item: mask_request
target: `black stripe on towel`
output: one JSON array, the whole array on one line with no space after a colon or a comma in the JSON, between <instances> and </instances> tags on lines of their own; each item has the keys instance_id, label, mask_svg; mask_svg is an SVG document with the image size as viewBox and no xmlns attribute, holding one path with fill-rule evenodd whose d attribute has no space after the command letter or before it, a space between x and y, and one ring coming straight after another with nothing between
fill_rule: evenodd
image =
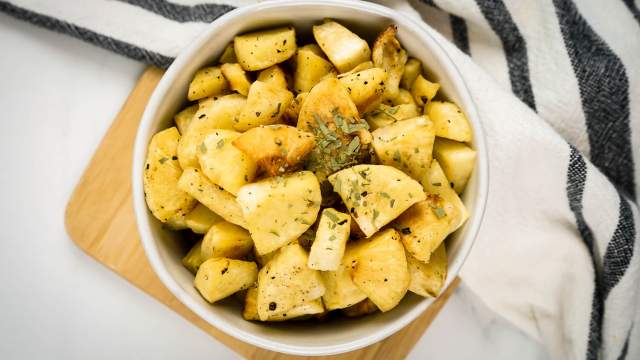
<instances>
[{"instance_id":1,"label":"black stripe on towel","mask_svg":"<svg viewBox=\"0 0 640 360\"><path fill-rule=\"evenodd\" d=\"M624 275L631 261L633 254L636 232L633 214L629 202L620 194L619 217L618 224L610 241L607 246L603 259L603 300L606 300L610 292Z\"/></svg>"},{"instance_id":2,"label":"black stripe on towel","mask_svg":"<svg viewBox=\"0 0 640 360\"><path fill-rule=\"evenodd\" d=\"M591 256L594 269L594 291L592 301L589 335L587 349L586 360L596 360L598 357L598 352L601 345L602 337L603 301L601 294L599 283L600 283L594 253L594 239L593 234L584 217L582 200L587 176L587 170L586 163L577 149L571 146L570 158L567 173L567 194L570 208L574 215L578 230Z\"/></svg>"},{"instance_id":3,"label":"black stripe on towel","mask_svg":"<svg viewBox=\"0 0 640 360\"><path fill-rule=\"evenodd\" d=\"M439 9L439 7L435 4L433 0L421 0L423 3L429 6Z\"/></svg>"},{"instance_id":4,"label":"black stripe on towel","mask_svg":"<svg viewBox=\"0 0 640 360\"><path fill-rule=\"evenodd\" d=\"M635 6L634 0L622 0L629 10L632 13L636 20L639 24L640 26L640 11L636 5Z\"/></svg>"},{"instance_id":5,"label":"black stripe on towel","mask_svg":"<svg viewBox=\"0 0 640 360\"><path fill-rule=\"evenodd\" d=\"M579 86L583 110L585 115L590 147L591 160L618 188L632 199L636 200L634 173L634 163L632 155L629 103L629 83L624 65L618 57L592 29L578 11L574 3L569 0L553 0L564 40Z\"/></svg>"},{"instance_id":6,"label":"black stripe on towel","mask_svg":"<svg viewBox=\"0 0 640 360\"><path fill-rule=\"evenodd\" d=\"M527 51L526 42L502 0L475 0L484 16L493 30L501 40L507 61L512 91L518 98L534 110L536 109L535 100L530 80Z\"/></svg>"},{"instance_id":7,"label":"black stripe on towel","mask_svg":"<svg viewBox=\"0 0 640 360\"><path fill-rule=\"evenodd\" d=\"M182 23L187 22L202 22L209 23L226 13L236 8L234 6L222 4L197 4L192 6L177 4L164 0L118 0L132 5L137 6L171 20Z\"/></svg>"},{"instance_id":8,"label":"black stripe on towel","mask_svg":"<svg viewBox=\"0 0 640 360\"><path fill-rule=\"evenodd\" d=\"M453 38L454 43L460 50L469 55L470 53L468 34L468 31L466 21L462 18L452 14L450 14L450 22Z\"/></svg>"},{"instance_id":9,"label":"black stripe on towel","mask_svg":"<svg viewBox=\"0 0 640 360\"><path fill-rule=\"evenodd\" d=\"M629 333L627 336L624 344L620 354L617 359L618 360L625 360L627 356L630 337L631 332L633 328L632 327L629 331Z\"/></svg>"},{"instance_id":10,"label":"black stripe on towel","mask_svg":"<svg viewBox=\"0 0 640 360\"><path fill-rule=\"evenodd\" d=\"M450 23L452 34L453 41L456 46L462 51L469 55L470 51L468 36L468 31L466 22L463 18L453 14L449 14ZM432 0L421 0L423 3L436 9L443 10Z\"/></svg>"},{"instance_id":11,"label":"black stripe on towel","mask_svg":"<svg viewBox=\"0 0 640 360\"><path fill-rule=\"evenodd\" d=\"M0 0L0 11L19 19L47 29L72 36L103 48L120 54L135 60L143 62L163 68L168 67L174 59L130 44L95 32L79 26L22 8L16 6Z\"/></svg>"}]
</instances>

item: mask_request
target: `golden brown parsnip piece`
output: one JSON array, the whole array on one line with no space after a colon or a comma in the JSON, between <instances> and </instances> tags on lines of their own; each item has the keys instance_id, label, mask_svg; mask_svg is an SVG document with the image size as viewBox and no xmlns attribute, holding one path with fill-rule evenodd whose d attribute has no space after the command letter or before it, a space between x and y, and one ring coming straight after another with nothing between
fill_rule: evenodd
<instances>
[{"instance_id":1,"label":"golden brown parsnip piece","mask_svg":"<svg viewBox=\"0 0 640 360\"><path fill-rule=\"evenodd\" d=\"M316 144L308 158L306 168L314 172L320 181L324 181L328 175L345 167L358 163L366 153L366 148L372 139L368 130L368 124L360 119L358 111L341 80L331 78L324 80L317 84L305 98L299 114L297 127L313 134L316 138Z\"/></svg>"},{"instance_id":2,"label":"golden brown parsnip piece","mask_svg":"<svg viewBox=\"0 0 640 360\"><path fill-rule=\"evenodd\" d=\"M334 271L338 269L344 254L346 243L349 238L351 215L339 212L331 208L325 208L322 213L314 241L311 247L309 258L308 267L313 269L325 271Z\"/></svg>"},{"instance_id":3,"label":"golden brown parsnip piece","mask_svg":"<svg viewBox=\"0 0 640 360\"><path fill-rule=\"evenodd\" d=\"M422 75L418 75L413 84L411 90L414 99L419 106L424 106L435 97L440 87L439 83L431 82L425 79Z\"/></svg>"},{"instance_id":4,"label":"golden brown parsnip piece","mask_svg":"<svg viewBox=\"0 0 640 360\"><path fill-rule=\"evenodd\" d=\"M297 243L283 247L260 271L258 277L258 291L257 302L259 318L264 321L272 317L288 313L292 309L318 299L324 294L325 288L320 277L319 271L310 269L306 266L308 259L306 251Z\"/></svg>"},{"instance_id":5,"label":"golden brown parsnip piece","mask_svg":"<svg viewBox=\"0 0 640 360\"><path fill-rule=\"evenodd\" d=\"M234 42L230 42L225 48L218 61L218 63L222 64L227 63L237 63L238 61L236 57L235 52Z\"/></svg>"},{"instance_id":6,"label":"golden brown parsnip piece","mask_svg":"<svg viewBox=\"0 0 640 360\"><path fill-rule=\"evenodd\" d=\"M370 60L371 56L371 51L367 42L340 24L332 20L327 19L323 24L319 25L313 26L313 33L316 41L330 60L340 73L347 72L359 64Z\"/></svg>"},{"instance_id":7,"label":"golden brown parsnip piece","mask_svg":"<svg viewBox=\"0 0 640 360\"><path fill-rule=\"evenodd\" d=\"M213 212L204 205L199 203L192 211L185 215L184 220L186 227L190 229L195 233L200 234L205 234L209 230L212 225L218 222L223 220L220 216Z\"/></svg>"},{"instance_id":8,"label":"golden brown parsnip piece","mask_svg":"<svg viewBox=\"0 0 640 360\"><path fill-rule=\"evenodd\" d=\"M420 116L420 109L414 104L404 104L393 106L389 106L382 103L377 109L366 114L366 119L372 131L392 124L396 122Z\"/></svg>"},{"instance_id":9,"label":"golden brown parsnip piece","mask_svg":"<svg viewBox=\"0 0 640 360\"><path fill-rule=\"evenodd\" d=\"M195 75L189 86L187 99L191 101L222 94L228 87L228 84L219 67L205 67L205 68L198 70Z\"/></svg>"},{"instance_id":10,"label":"golden brown parsnip piece","mask_svg":"<svg viewBox=\"0 0 640 360\"><path fill-rule=\"evenodd\" d=\"M345 169L331 175L328 179L333 186L334 191L338 193L363 232L367 237L371 236L402 213L412 205L425 199L425 194L420 184L401 171L391 166L362 164Z\"/></svg>"},{"instance_id":11,"label":"golden brown parsnip piece","mask_svg":"<svg viewBox=\"0 0 640 360\"><path fill-rule=\"evenodd\" d=\"M426 105L424 110L426 115L432 120L435 126L436 136L445 138L461 142L470 142L472 139L472 131L468 119L459 107L453 103L445 101L431 101Z\"/></svg>"},{"instance_id":12,"label":"golden brown parsnip piece","mask_svg":"<svg viewBox=\"0 0 640 360\"><path fill-rule=\"evenodd\" d=\"M195 104L185 108L179 112L174 116L174 121L181 135L184 135L194 116L198 110L199 106Z\"/></svg>"},{"instance_id":13,"label":"golden brown parsnip piece","mask_svg":"<svg viewBox=\"0 0 640 360\"><path fill-rule=\"evenodd\" d=\"M258 270L255 263L246 261L223 258L216 258L207 260L201 264L196 274L194 283L196 288L208 302L213 303L229 296L237 292L252 287L257 279Z\"/></svg>"},{"instance_id":14,"label":"golden brown parsnip piece","mask_svg":"<svg viewBox=\"0 0 640 360\"><path fill-rule=\"evenodd\" d=\"M450 183L458 194L463 192L469 179L475 165L476 155L476 151L472 149L466 144L442 138L436 138L433 152L434 156L438 161Z\"/></svg>"},{"instance_id":15,"label":"golden brown parsnip piece","mask_svg":"<svg viewBox=\"0 0 640 360\"><path fill-rule=\"evenodd\" d=\"M235 91L244 96L247 96L251 82L247 74L244 70L239 64L235 63L226 63L221 66L221 71L224 76L228 82L231 90Z\"/></svg>"},{"instance_id":16,"label":"golden brown parsnip piece","mask_svg":"<svg viewBox=\"0 0 640 360\"><path fill-rule=\"evenodd\" d=\"M422 65L420 61L414 58L409 58L405 65L404 73L403 73L401 82L401 86L403 89L410 90L415 80L422 72Z\"/></svg>"},{"instance_id":17,"label":"golden brown parsnip piece","mask_svg":"<svg viewBox=\"0 0 640 360\"><path fill-rule=\"evenodd\" d=\"M227 221L246 228L247 226L243 216L242 211L234 196L217 185L213 184L198 168L186 168L182 174L178 183L178 187L192 196L204 205Z\"/></svg>"},{"instance_id":18,"label":"golden brown parsnip piece","mask_svg":"<svg viewBox=\"0 0 640 360\"><path fill-rule=\"evenodd\" d=\"M404 67L407 60L407 54L400 44L396 37L397 29L396 25L391 25L379 34L374 44L372 52L372 60L375 66L385 70L388 75L386 80L384 98L390 100L396 98L398 94L400 82L404 71Z\"/></svg>"},{"instance_id":19,"label":"golden brown parsnip piece","mask_svg":"<svg viewBox=\"0 0 640 360\"><path fill-rule=\"evenodd\" d=\"M223 257L235 259L241 259L251 252L253 246L253 242L248 231L237 225L225 221L214 223L204 237L201 246L201 257L205 260L212 258L216 258Z\"/></svg>"},{"instance_id":20,"label":"golden brown parsnip piece","mask_svg":"<svg viewBox=\"0 0 640 360\"><path fill-rule=\"evenodd\" d=\"M286 78L286 74L279 65L274 65L261 71L258 75L256 80L271 84L284 89L287 89L288 83Z\"/></svg>"},{"instance_id":21,"label":"golden brown parsnip piece","mask_svg":"<svg viewBox=\"0 0 640 360\"><path fill-rule=\"evenodd\" d=\"M407 252L422 262L429 262L432 252L443 242L446 237L460 226L460 209L455 206L455 204L437 195L429 194L425 200L416 204L403 213L395 222L395 227L399 230Z\"/></svg>"},{"instance_id":22,"label":"golden brown parsnip piece","mask_svg":"<svg viewBox=\"0 0 640 360\"><path fill-rule=\"evenodd\" d=\"M438 297L446 279L447 273L447 256L444 242L434 251L428 263L421 262L409 254L407 254L407 258L411 275L411 281L408 290L424 297Z\"/></svg>"},{"instance_id":23,"label":"golden brown parsnip piece","mask_svg":"<svg viewBox=\"0 0 640 360\"><path fill-rule=\"evenodd\" d=\"M432 159L433 144L435 139L435 133L433 123L425 116L420 116L415 118L396 122L387 126L373 131L373 141L372 145L377 157L382 164L389 165L401 170L419 182L427 171Z\"/></svg>"},{"instance_id":24,"label":"golden brown parsnip piece","mask_svg":"<svg viewBox=\"0 0 640 360\"><path fill-rule=\"evenodd\" d=\"M182 258L182 263L192 274L196 274L200 266L204 261L201 255L201 247L202 239L192 246L192 247L188 253Z\"/></svg>"},{"instance_id":25,"label":"golden brown parsnip piece","mask_svg":"<svg viewBox=\"0 0 640 360\"><path fill-rule=\"evenodd\" d=\"M235 196L238 192L239 188L254 180L257 169L257 165L250 157L233 145L233 141L242 134L231 130L226 130L216 129L204 138L202 143L198 147L199 151L198 156L200 167L209 180L218 185Z\"/></svg>"},{"instance_id":26,"label":"golden brown parsnip piece","mask_svg":"<svg viewBox=\"0 0 640 360\"><path fill-rule=\"evenodd\" d=\"M250 87L246 105L242 110L234 127L237 131L244 131L262 125L268 125L281 123L283 114L293 99L293 94L285 88L260 81L255 81Z\"/></svg>"},{"instance_id":27,"label":"golden brown parsnip piece","mask_svg":"<svg viewBox=\"0 0 640 360\"><path fill-rule=\"evenodd\" d=\"M410 278L405 251L397 231L393 229L387 229L378 233L371 238L358 240L353 246L351 274L353 281L381 311L385 312L391 310L401 301L408 289L410 282Z\"/></svg>"},{"instance_id":28,"label":"golden brown parsnip piece","mask_svg":"<svg viewBox=\"0 0 640 360\"><path fill-rule=\"evenodd\" d=\"M315 139L313 135L309 133L288 125L268 125L253 128L242 134L233 141L233 145L245 154L261 169L271 176L279 175L296 170L311 150L315 143Z\"/></svg>"},{"instance_id":29,"label":"golden brown parsnip piece","mask_svg":"<svg viewBox=\"0 0 640 360\"><path fill-rule=\"evenodd\" d=\"M255 32L236 36L234 40L235 53L239 63L246 71L253 71L262 70L279 63L283 62L293 56L297 48L295 30L292 26L284 27Z\"/></svg>"},{"instance_id":30,"label":"golden brown parsnip piece","mask_svg":"<svg viewBox=\"0 0 640 360\"><path fill-rule=\"evenodd\" d=\"M332 64L321 55L316 53L312 48L306 46L299 49L295 57L296 62L296 66L294 74L294 90L298 93L309 92L313 86L314 86L323 79L327 77L336 77L336 72Z\"/></svg>"},{"instance_id":31,"label":"golden brown parsnip piece","mask_svg":"<svg viewBox=\"0 0 640 360\"><path fill-rule=\"evenodd\" d=\"M385 83L387 80L387 72L380 68L375 67L370 69L365 70L346 76L339 78L346 88L351 98L361 113L375 109L380 103L385 90Z\"/></svg>"},{"instance_id":32,"label":"golden brown parsnip piece","mask_svg":"<svg viewBox=\"0 0 640 360\"><path fill-rule=\"evenodd\" d=\"M195 167L199 166L198 153L200 151L199 147L206 136L216 129L224 129L233 130L234 120L239 116L240 112L246 103L246 98L239 94L231 94L216 98L210 98L200 103L199 109L194 116L186 131L180 139L178 147L178 159L182 168Z\"/></svg>"},{"instance_id":33,"label":"golden brown parsnip piece","mask_svg":"<svg viewBox=\"0 0 640 360\"><path fill-rule=\"evenodd\" d=\"M143 183L146 203L152 214L159 220L164 223L171 218L180 218L189 212L197 203L193 197L178 187L178 181L182 174L182 170L177 160L177 151L180 135L176 127L171 127L154 135L149 144L145 165Z\"/></svg>"},{"instance_id":34,"label":"golden brown parsnip piece","mask_svg":"<svg viewBox=\"0 0 640 360\"><path fill-rule=\"evenodd\" d=\"M237 200L241 207L247 225L259 254L265 254L273 251L287 244L296 239L301 235L315 222L320 206L321 197L319 184L316 177L310 171L302 171L292 174L268 178L242 187L239 191Z\"/></svg>"}]
</instances>

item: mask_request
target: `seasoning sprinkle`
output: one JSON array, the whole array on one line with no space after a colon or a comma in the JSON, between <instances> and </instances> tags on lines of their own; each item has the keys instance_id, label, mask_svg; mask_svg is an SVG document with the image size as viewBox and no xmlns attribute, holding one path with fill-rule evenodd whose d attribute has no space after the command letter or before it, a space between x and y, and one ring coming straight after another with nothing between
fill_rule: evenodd
<instances>
[{"instance_id":1,"label":"seasoning sprinkle","mask_svg":"<svg viewBox=\"0 0 640 360\"><path fill-rule=\"evenodd\" d=\"M322 213L333 222L336 223L339 221L339 218L334 214L330 211L326 211L326 212Z\"/></svg>"},{"instance_id":2,"label":"seasoning sprinkle","mask_svg":"<svg viewBox=\"0 0 640 360\"><path fill-rule=\"evenodd\" d=\"M442 208L438 207L433 209L432 209L437 218L440 219L446 216L446 213Z\"/></svg>"}]
</instances>

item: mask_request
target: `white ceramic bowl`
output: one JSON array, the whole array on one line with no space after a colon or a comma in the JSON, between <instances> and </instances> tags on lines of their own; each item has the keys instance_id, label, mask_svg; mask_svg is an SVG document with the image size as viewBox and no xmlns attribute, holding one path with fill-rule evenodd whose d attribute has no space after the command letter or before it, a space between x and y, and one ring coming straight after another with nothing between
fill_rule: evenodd
<instances>
[{"instance_id":1,"label":"white ceramic bowl","mask_svg":"<svg viewBox=\"0 0 640 360\"><path fill-rule=\"evenodd\" d=\"M455 66L434 38L432 29L391 9L366 2L335 1L286 1L266 2L240 8L221 17L209 25L206 31L179 56L167 71L156 88L145 110L136 138L133 163L133 198L139 232L149 261L164 285L185 305L213 326L245 342L278 352L303 355L326 355L351 351L379 341L401 329L421 314L434 301L408 293L404 300L392 311L354 319L339 319L311 326L297 323L263 324L242 320L240 305L232 301L211 305L204 300L193 286L193 275L182 266L181 258L186 251L172 232L165 230L147 209L143 192L143 171L148 143L153 134L170 126L172 115L184 105L189 82L196 70L216 59L226 45L236 34L277 25L294 24L301 39L311 39L311 26L326 17L336 19L371 42L377 33L388 24L397 24L399 39L410 55L419 59L426 65L429 75L442 84L442 91L465 110L474 129L473 147L478 151L477 165L463 197L471 215L467 223L448 240L449 267L446 286L456 277L474 241L485 209L488 178L487 156L482 128L474 104Z\"/></svg>"}]
</instances>

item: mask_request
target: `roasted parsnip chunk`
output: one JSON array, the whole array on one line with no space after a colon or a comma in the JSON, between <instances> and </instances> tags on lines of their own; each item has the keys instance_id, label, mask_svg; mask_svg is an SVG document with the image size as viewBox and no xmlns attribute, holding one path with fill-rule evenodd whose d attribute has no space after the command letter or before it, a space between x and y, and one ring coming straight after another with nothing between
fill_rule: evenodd
<instances>
[{"instance_id":1,"label":"roasted parsnip chunk","mask_svg":"<svg viewBox=\"0 0 640 360\"><path fill-rule=\"evenodd\" d=\"M180 134L184 135L199 107L197 104L186 107L174 116L174 121L180 133Z\"/></svg>"},{"instance_id":2,"label":"roasted parsnip chunk","mask_svg":"<svg viewBox=\"0 0 640 360\"><path fill-rule=\"evenodd\" d=\"M232 130L234 122L239 115L246 102L246 98L238 94L232 94L223 96L217 99L211 98L201 103L188 128L181 138L178 147L178 159L182 168L193 167L199 166L197 154L200 152L199 146L207 135L216 129L227 129Z\"/></svg>"},{"instance_id":3,"label":"roasted parsnip chunk","mask_svg":"<svg viewBox=\"0 0 640 360\"><path fill-rule=\"evenodd\" d=\"M294 88L297 93L308 92L319 82L326 77L335 77L336 73L332 64L321 55L316 53L313 48L304 46L297 51L296 58L296 65L294 75Z\"/></svg>"},{"instance_id":4,"label":"roasted parsnip chunk","mask_svg":"<svg viewBox=\"0 0 640 360\"><path fill-rule=\"evenodd\" d=\"M200 166L203 172L210 180L235 196L238 192L239 188L254 180L257 168L257 166L253 159L233 145L233 141L242 134L229 130L215 130L206 136L198 147L199 151L198 156Z\"/></svg>"},{"instance_id":5,"label":"roasted parsnip chunk","mask_svg":"<svg viewBox=\"0 0 640 360\"><path fill-rule=\"evenodd\" d=\"M325 79L316 85L306 97L299 114L297 127L315 135L316 143L307 161L306 168L314 172L320 181L324 181L326 176L350 165L358 163L366 153L365 145L371 142L370 134L367 130L369 125L360 119L357 108L349 96L346 87L337 79Z\"/></svg>"},{"instance_id":6,"label":"roasted parsnip chunk","mask_svg":"<svg viewBox=\"0 0 640 360\"><path fill-rule=\"evenodd\" d=\"M453 186L456 192L460 194L464 191L468 180L475 165L476 151L467 146L466 144L442 138L437 138L434 144L433 154L440 164L444 173L449 181L449 185Z\"/></svg>"},{"instance_id":7,"label":"roasted parsnip chunk","mask_svg":"<svg viewBox=\"0 0 640 360\"><path fill-rule=\"evenodd\" d=\"M455 226L453 227L458 228L466 221L469 216L467 209L447 178L438 161L434 159L431 164L427 173L421 181L421 183L428 194L438 195L447 201L451 203L460 210L460 215Z\"/></svg>"},{"instance_id":8,"label":"roasted parsnip chunk","mask_svg":"<svg viewBox=\"0 0 640 360\"><path fill-rule=\"evenodd\" d=\"M259 254L265 254L275 250L296 239L308 229L315 222L320 206L321 197L319 184L315 176L311 172L303 171L292 174L268 178L261 181L243 186L239 191L237 200L240 205L249 230Z\"/></svg>"},{"instance_id":9,"label":"roasted parsnip chunk","mask_svg":"<svg viewBox=\"0 0 640 360\"><path fill-rule=\"evenodd\" d=\"M218 58L218 63L222 64L227 63L237 63L238 61L236 57L235 52L234 42L230 42L225 48L220 56L219 60Z\"/></svg>"},{"instance_id":10,"label":"roasted parsnip chunk","mask_svg":"<svg viewBox=\"0 0 640 360\"><path fill-rule=\"evenodd\" d=\"M233 140L233 145L245 154L261 169L271 176L280 175L298 168L312 149L315 143L315 139L313 135L307 132L303 131L291 126L281 125L269 125L265 126L260 126L249 130Z\"/></svg>"},{"instance_id":11,"label":"roasted parsnip chunk","mask_svg":"<svg viewBox=\"0 0 640 360\"><path fill-rule=\"evenodd\" d=\"M395 227L399 230L407 252L422 262L429 262L432 253L444 240L448 235L454 231L461 225L460 221L461 211L454 203L446 200L438 195L428 194L426 200L414 205L402 214L395 222Z\"/></svg>"},{"instance_id":12,"label":"roasted parsnip chunk","mask_svg":"<svg viewBox=\"0 0 640 360\"><path fill-rule=\"evenodd\" d=\"M288 84L285 73L279 65L274 65L261 71L258 75L256 80L271 84L280 88L287 89Z\"/></svg>"},{"instance_id":13,"label":"roasted parsnip chunk","mask_svg":"<svg viewBox=\"0 0 640 360\"><path fill-rule=\"evenodd\" d=\"M308 267L313 269L327 271L336 271L340 265L345 249L346 243L349 237L351 215L339 212L331 208L325 208L322 213L316 234L315 239L312 245L309 257Z\"/></svg>"},{"instance_id":14,"label":"roasted parsnip chunk","mask_svg":"<svg viewBox=\"0 0 640 360\"><path fill-rule=\"evenodd\" d=\"M412 205L425 199L425 194L420 184L398 169L384 165L370 165L357 165L340 171L330 176L329 181L333 186L334 191L338 193L360 227L367 237L371 236L402 213Z\"/></svg>"},{"instance_id":15,"label":"roasted parsnip chunk","mask_svg":"<svg viewBox=\"0 0 640 360\"><path fill-rule=\"evenodd\" d=\"M234 128L239 131L245 131L257 126L281 123L281 118L290 103L293 99L293 94L285 88L282 88L275 85L259 81L255 81L250 87L246 105L238 117L238 121L234 124Z\"/></svg>"},{"instance_id":16,"label":"roasted parsnip chunk","mask_svg":"<svg viewBox=\"0 0 640 360\"><path fill-rule=\"evenodd\" d=\"M411 281L408 290L424 297L438 297L446 279L447 273L447 256L444 242L434 251L428 263L421 262L409 254L407 254L407 258L411 275Z\"/></svg>"},{"instance_id":17,"label":"roasted parsnip chunk","mask_svg":"<svg viewBox=\"0 0 640 360\"><path fill-rule=\"evenodd\" d=\"M196 72L194 77L189 86L187 99L192 101L221 94L228 88L228 84L219 67L206 67Z\"/></svg>"},{"instance_id":18,"label":"roasted parsnip chunk","mask_svg":"<svg viewBox=\"0 0 640 360\"><path fill-rule=\"evenodd\" d=\"M367 295L354 284L351 275L351 270L352 262L349 253L350 246L348 243L347 249L339 267L334 271L321 271L320 274L326 289L322 299L327 310L333 310L347 308L356 304L367 298Z\"/></svg>"},{"instance_id":19,"label":"roasted parsnip chunk","mask_svg":"<svg viewBox=\"0 0 640 360\"><path fill-rule=\"evenodd\" d=\"M398 92L398 94L395 98L391 99L391 101L393 105L409 104L415 105L417 106L414 98L410 91L405 89L400 88Z\"/></svg>"},{"instance_id":20,"label":"roasted parsnip chunk","mask_svg":"<svg viewBox=\"0 0 640 360\"><path fill-rule=\"evenodd\" d=\"M258 294L257 299L258 313L260 320L265 321L272 317L282 315L289 312L293 309L320 298L325 293L325 288L320 277L319 271L310 269L306 266L308 259L306 251L299 244L293 244L282 248L260 271L258 277Z\"/></svg>"},{"instance_id":21,"label":"roasted parsnip chunk","mask_svg":"<svg viewBox=\"0 0 640 360\"><path fill-rule=\"evenodd\" d=\"M241 209L234 196L217 185L213 184L198 168L186 168L182 174L178 183L178 187L192 196L204 205L227 221L246 228L246 223L243 217Z\"/></svg>"},{"instance_id":22,"label":"roasted parsnip chunk","mask_svg":"<svg viewBox=\"0 0 640 360\"><path fill-rule=\"evenodd\" d=\"M371 55L371 51L367 42L340 24L332 20L325 20L324 24L313 26L313 34L316 41L330 60L338 70L341 73L348 71L359 64L370 60Z\"/></svg>"},{"instance_id":23,"label":"roasted parsnip chunk","mask_svg":"<svg viewBox=\"0 0 640 360\"><path fill-rule=\"evenodd\" d=\"M427 171L432 159L433 144L435 139L435 134L433 124L425 115L411 119L400 121L378 129L373 132L373 141L372 145L377 157L382 164L389 165L397 168L408 174L419 182Z\"/></svg>"},{"instance_id":24,"label":"roasted parsnip chunk","mask_svg":"<svg viewBox=\"0 0 640 360\"><path fill-rule=\"evenodd\" d=\"M410 284L410 277L405 252L399 234L393 229L387 229L378 233L371 238L358 240L354 245L351 256L352 261L351 274L353 281L381 311L385 312L390 310L396 306L404 296Z\"/></svg>"},{"instance_id":25,"label":"roasted parsnip chunk","mask_svg":"<svg viewBox=\"0 0 640 360\"><path fill-rule=\"evenodd\" d=\"M231 63L226 63L221 66L221 71L224 76L228 82L231 90L235 91L242 95L247 96L251 82L248 75L240 65L236 63L230 64Z\"/></svg>"},{"instance_id":26,"label":"roasted parsnip chunk","mask_svg":"<svg viewBox=\"0 0 640 360\"><path fill-rule=\"evenodd\" d=\"M202 204L199 203L192 211L185 215L184 220L185 226L190 229L194 232L198 234L205 234L213 224L223 220L222 218Z\"/></svg>"},{"instance_id":27,"label":"roasted parsnip chunk","mask_svg":"<svg viewBox=\"0 0 640 360\"><path fill-rule=\"evenodd\" d=\"M376 67L365 70L346 76L339 78L347 89L348 93L360 112L366 112L375 109L380 103L385 90L385 82L387 79L387 72L381 68Z\"/></svg>"},{"instance_id":28,"label":"roasted parsnip chunk","mask_svg":"<svg viewBox=\"0 0 640 360\"><path fill-rule=\"evenodd\" d=\"M472 139L472 132L471 127L465 115L458 106L450 102L432 101L425 106L425 113L433 122L435 126L436 136L445 138L461 142L470 142Z\"/></svg>"},{"instance_id":29,"label":"roasted parsnip chunk","mask_svg":"<svg viewBox=\"0 0 640 360\"><path fill-rule=\"evenodd\" d=\"M308 302L296 307L292 308L288 312L268 317L265 321L271 321L276 322L297 319L304 319L311 315L323 314L325 310L321 299L317 299ZM245 302L243 310L243 318L246 320L260 321L257 304L258 291L257 287L249 288L245 296Z\"/></svg>"},{"instance_id":30,"label":"roasted parsnip chunk","mask_svg":"<svg viewBox=\"0 0 640 360\"><path fill-rule=\"evenodd\" d=\"M192 246L192 247L186 255L182 258L182 263L191 273L196 274L200 266L205 260L201 255L201 247L202 239Z\"/></svg>"},{"instance_id":31,"label":"roasted parsnip chunk","mask_svg":"<svg viewBox=\"0 0 640 360\"><path fill-rule=\"evenodd\" d=\"M303 92L298 94L291 102L285 111L283 117L285 123L291 125L296 126L298 122L298 117L300 110L305 98L308 94L307 92Z\"/></svg>"},{"instance_id":32,"label":"roasted parsnip chunk","mask_svg":"<svg viewBox=\"0 0 640 360\"><path fill-rule=\"evenodd\" d=\"M240 259L249 254L253 247L253 242L249 233L241 227L225 221L214 223L204 237L201 247L201 257L205 260L212 258L226 257L227 258Z\"/></svg>"},{"instance_id":33,"label":"roasted parsnip chunk","mask_svg":"<svg viewBox=\"0 0 640 360\"><path fill-rule=\"evenodd\" d=\"M396 98L399 92L399 87L407 60L407 54L400 44L396 37L397 29L396 25L391 25L379 34L374 44L372 52L372 60L375 66L384 70L388 75L386 80L384 98L390 100Z\"/></svg>"},{"instance_id":34,"label":"roasted parsnip chunk","mask_svg":"<svg viewBox=\"0 0 640 360\"><path fill-rule=\"evenodd\" d=\"M402 76L401 82L401 86L403 89L410 90L413 84L416 79L422 72L422 65L420 61L414 58L409 58L405 65L404 72Z\"/></svg>"},{"instance_id":35,"label":"roasted parsnip chunk","mask_svg":"<svg viewBox=\"0 0 640 360\"><path fill-rule=\"evenodd\" d=\"M397 105L392 107L384 104L381 104L377 109L366 114L366 119L371 129L374 130L384 127L399 121L417 117L420 116L420 109L414 104L407 104Z\"/></svg>"},{"instance_id":36,"label":"roasted parsnip chunk","mask_svg":"<svg viewBox=\"0 0 640 360\"><path fill-rule=\"evenodd\" d=\"M224 258L208 259L200 265L195 278L195 287L208 302L213 303L229 296L237 292L251 287L257 279L258 270L256 264L251 262Z\"/></svg>"},{"instance_id":37,"label":"roasted parsnip chunk","mask_svg":"<svg viewBox=\"0 0 640 360\"><path fill-rule=\"evenodd\" d=\"M143 183L146 203L154 216L163 223L174 217L182 217L190 211L197 203L193 197L178 187L178 181L182 174L182 170L177 160L177 150L180 134L175 126L158 133L152 137L148 149L144 172Z\"/></svg>"},{"instance_id":38,"label":"roasted parsnip chunk","mask_svg":"<svg viewBox=\"0 0 640 360\"><path fill-rule=\"evenodd\" d=\"M427 80L421 75L418 75L413 84L411 90L414 99L419 106L424 106L435 97L440 87L439 83L434 83Z\"/></svg>"},{"instance_id":39,"label":"roasted parsnip chunk","mask_svg":"<svg viewBox=\"0 0 640 360\"><path fill-rule=\"evenodd\" d=\"M235 36L234 41L235 53L239 63L245 70L250 71L262 70L279 63L283 62L293 56L296 50L296 38L295 29L289 26L246 34Z\"/></svg>"}]
</instances>

